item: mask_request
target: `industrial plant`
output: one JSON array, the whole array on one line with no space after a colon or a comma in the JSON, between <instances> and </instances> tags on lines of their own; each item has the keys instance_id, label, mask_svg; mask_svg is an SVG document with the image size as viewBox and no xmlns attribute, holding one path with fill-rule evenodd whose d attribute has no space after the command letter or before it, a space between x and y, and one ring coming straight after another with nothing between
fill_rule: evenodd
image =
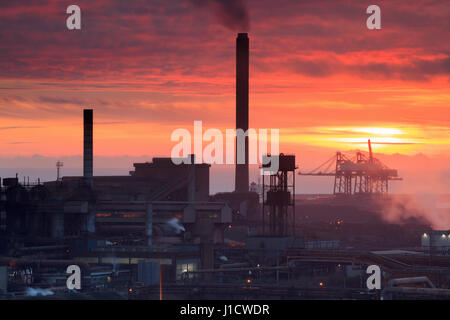
<instances>
[{"instance_id":1,"label":"industrial plant","mask_svg":"<svg viewBox=\"0 0 450 320\"><path fill-rule=\"evenodd\" d=\"M401 183L401 169L390 168L373 154L370 139L367 152L360 151L353 154L339 152L314 170L305 171L294 155L281 152L276 156L279 164L277 171L262 175L260 183L250 183L248 156L248 137L245 141L246 163L235 165L235 191L210 194L210 164L194 162L175 164L171 158L155 157L147 162L133 164L134 170L123 176L98 176L94 170L96 144L94 123L95 109L84 109L80 129L84 131L83 176L63 176L63 162L57 162L57 180L32 182L16 177L1 177L0 214L0 299L194 299L353 299L357 300L398 299L450 299L450 230L436 230L425 220L416 215L399 223L390 223L382 218L383 211L393 207L400 211L412 210L401 205L404 195L389 193L389 183ZM236 129L249 130L249 38L247 33L239 33L236 39ZM296 185L302 184L303 176L330 176L335 178L328 195L296 194ZM73 264L81 269L81 285L79 289L67 289L67 268ZM374 265L381 269L381 289L372 289L367 287L367 268ZM450 198L442 196L436 200L441 204L438 209L450 215ZM263 164L260 169L263 173L271 164Z\"/></svg>"}]
</instances>

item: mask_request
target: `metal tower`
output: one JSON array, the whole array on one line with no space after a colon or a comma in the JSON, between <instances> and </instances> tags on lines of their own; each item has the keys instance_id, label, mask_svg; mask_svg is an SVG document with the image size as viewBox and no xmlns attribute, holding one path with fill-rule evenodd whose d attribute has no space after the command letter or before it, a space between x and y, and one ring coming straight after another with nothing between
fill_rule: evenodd
<instances>
[{"instance_id":1,"label":"metal tower","mask_svg":"<svg viewBox=\"0 0 450 320\"><path fill-rule=\"evenodd\" d=\"M62 161L58 161L56 162L57 174L57 179L55 180L60 181L61 177L60 179L60 170L63 166L63 162Z\"/></svg>"},{"instance_id":2,"label":"metal tower","mask_svg":"<svg viewBox=\"0 0 450 320\"><path fill-rule=\"evenodd\" d=\"M270 163L262 166L263 173L262 194L262 212L263 234L266 234L266 225L268 223L269 235L282 237L289 235L289 225L292 225L292 235L295 235L295 172L296 168L295 163L295 155L287 155L281 154L278 156L272 156L278 158L279 164L279 169L275 172L270 172ZM267 181L270 184L266 185Z\"/></svg>"}]
</instances>

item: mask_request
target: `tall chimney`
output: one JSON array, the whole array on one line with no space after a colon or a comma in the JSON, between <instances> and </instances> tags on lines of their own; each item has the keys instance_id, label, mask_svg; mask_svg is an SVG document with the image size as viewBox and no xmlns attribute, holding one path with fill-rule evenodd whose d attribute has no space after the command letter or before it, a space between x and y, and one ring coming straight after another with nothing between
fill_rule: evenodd
<instances>
[{"instance_id":1,"label":"tall chimney","mask_svg":"<svg viewBox=\"0 0 450 320\"><path fill-rule=\"evenodd\" d=\"M83 176L88 184L92 187L93 183L93 109L83 109L84 123L84 140L83 163Z\"/></svg>"},{"instance_id":2,"label":"tall chimney","mask_svg":"<svg viewBox=\"0 0 450 320\"><path fill-rule=\"evenodd\" d=\"M249 124L249 39L247 33L239 33L236 40L236 130L241 129L245 132L247 132ZM235 192L248 192L249 188L248 145L248 135L245 138L245 164L238 164L238 147L236 142L236 154L235 187Z\"/></svg>"}]
</instances>

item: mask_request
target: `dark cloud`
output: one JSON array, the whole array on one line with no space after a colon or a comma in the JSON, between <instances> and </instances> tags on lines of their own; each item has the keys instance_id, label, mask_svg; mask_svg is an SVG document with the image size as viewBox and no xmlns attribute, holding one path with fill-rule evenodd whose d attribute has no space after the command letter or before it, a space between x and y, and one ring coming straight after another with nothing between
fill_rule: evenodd
<instances>
[{"instance_id":1,"label":"dark cloud","mask_svg":"<svg viewBox=\"0 0 450 320\"><path fill-rule=\"evenodd\" d=\"M290 69L296 73L305 75L313 77L320 77L329 76L336 72L338 68L335 64L325 60L315 60L297 59L293 59L287 63L287 64Z\"/></svg>"},{"instance_id":2,"label":"dark cloud","mask_svg":"<svg viewBox=\"0 0 450 320\"><path fill-rule=\"evenodd\" d=\"M243 0L190 0L195 6L200 7L207 8L214 12L219 23L231 30L235 32L245 32L249 31L250 26L249 13L246 5Z\"/></svg>"},{"instance_id":3,"label":"dark cloud","mask_svg":"<svg viewBox=\"0 0 450 320\"><path fill-rule=\"evenodd\" d=\"M373 62L360 64L355 61L354 63L342 62L336 59L306 59L302 58L292 59L285 63L284 68L289 69L299 74L314 77L325 77L337 74L352 74L362 78L368 78L399 79L407 81L427 81L431 76L444 75L450 75L450 57L438 58L430 60L413 58L400 63L379 63Z\"/></svg>"},{"instance_id":4,"label":"dark cloud","mask_svg":"<svg viewBox=\"0 0 450 320\"><path fill-rule=\"evenodd\" d=\"M6 117L29 118L35 116L34 107L41 117L78 116L82 106L93 106L116 119L123 117L123 110L129 110L128 117L133 120L145 117L160 121L178 121L195 117L182 102L195 100L200 109L207 104L205 96L216 96L219 102L230 103L224 96L233 94L234 58L234 31L248 28L250 17L252 21L251 46L251 76L257 74L260 79L269 79L272 72L277 72L288 78L293 74L317 78L343 74L366 79L393 79L405 81L427 81L435 77L449 74L449 45L443 40L448 36L449 26L448 8L445 1L418 1L417 7L398 1L378 1L382 11L382 30L376 33L365 28L366 4L359 1L274 0L189 0L181 1L149 0L123 1L119 0L77 1L82 10L82 31L70 32L65 27L67 3L53 0L34 2L18 1L0 1L0 79L30 79L26 86L12 82L2 86L7 92L0 97L0 115ZM286 84L255 82L251 88L253 93L282 92L287 88ZM146 91L149 97L125 100L103 97L113 92ZM211 22L205 9L213 12L215 20L229 29ZM37 97L31 98L17 93L28 90L36 92ZM41 89L65 92L40 95ZM365 58L360 60L347 58L354 52ZM213 111L205 108L211 119L219 118ZM87 91L97 93L87 96L77 94ZM384 59L369 59L373 56L386 55ZM301 88L301 83L290 83L293 87ZM23 112L25 104L30 112Z\"/></svg>"},{"instance_id":5,"label":"dark cloud","mask_svg":"<svg viewBox=\"0 0 450 320\"><path fill-rule=\"evenodd\" d=\"M385 78L392 78L401 79L407 81L424 81L433 76L438 75L450 75L450 57L431 60L419 59L413 59L402 64L374 63L359 65L353 65L348 67L348 71L353 72L361 76L365 76L369 77L373 76Z\"/></svg>"},{"instance_id":6,"label":"dark cloud","mask_svg":"<svg viewBox=\"0 0 450 320\"><path fill-rule=\"evenodd\" d=\"M354 52L371 52L407 50L416 55L440 55L449 53L450 47L442 40L448 37L450 14L445 10L445 1L419 1L416 7L406 3L380 0L379 5L382 10L382 30L378 32L368 31L365 26L365 4L359 1L265 0L187 0L183 1L141 0L124 2L119 0L77 1L82 10L82 31L68 31L65 26L67 4L60 1L46 1L31 4L27 1L1 1L0 8L0 72L0 77L9 78L91 81L90 85L113 87L110 83L101 83L102 79L121 81L135 79L146 80L150 77L171 77L170 81L188 76L199 76L210 79L218 77L231 76L233 68L233 39L235 35L211 22L204 10L212 11L219 23L234 31L247 30L251 15L252 23L251 46L256 40L257 47L252 52L252 63L263 72L271 71L271 60L286 60L292 54L323 52L343 55ZM331 63L311 60L293 64L294 72L319 77L342 71ZM366 72L402 78L387 65L367 63L347 70L352 73ZM427 66L416 65L416 70L429 70L440 66L431 64ZM416 80L408 74L403 80Z\"/></svg>"},{"instance_id":7,"label":"dark cloud","mask_svg":"<svg viewBox=\"0 0 450 320\"><path fill-rule=\"evenodd\" d=\"M65 98L49 96L40 96L39 98L39 102L57 104L75 104L82 105L86 103L86 101L80 99L74 98Z\"/></svg>"}]
</instances>

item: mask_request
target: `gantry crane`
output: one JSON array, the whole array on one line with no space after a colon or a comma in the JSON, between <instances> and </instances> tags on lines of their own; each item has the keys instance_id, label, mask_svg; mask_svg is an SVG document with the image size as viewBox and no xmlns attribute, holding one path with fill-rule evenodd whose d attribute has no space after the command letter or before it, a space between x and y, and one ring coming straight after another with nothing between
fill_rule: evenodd
<instances>
[{"instance_id":1,"label":"gantry crane","mask_svg":"<svg viewBox=\"0 0 450 320\"><path fill-rule=\"evenodd\" d=\"M338 195L367 194L388 194L389 180L402 180L398 175L397 170L389 168L379 160L373 157L371 142L369 138L368 143L369 153L368 157L360 152L356 152L356 158L351 159L342 153L338 152L324 163L315 169L307 173L299 172L299 175L320 176L335 176L333 194ZM335 162L334 170L330 171L332 166Z\"/></svg>"}]
</instances>

